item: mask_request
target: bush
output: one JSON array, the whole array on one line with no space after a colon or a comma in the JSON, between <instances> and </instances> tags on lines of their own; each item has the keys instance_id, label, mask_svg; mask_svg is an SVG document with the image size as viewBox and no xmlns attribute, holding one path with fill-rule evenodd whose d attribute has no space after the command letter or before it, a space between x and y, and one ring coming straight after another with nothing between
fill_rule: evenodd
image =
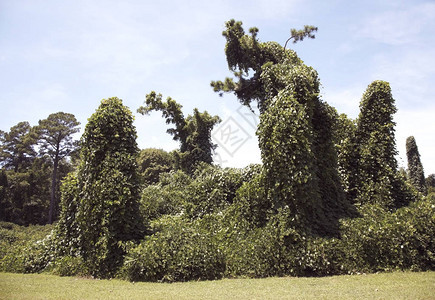
<instances>
[{"instance_id":1,"label":"bush","mask_svg":"<svg viewBox=\"0 0 435 300\"><path fill-rule=\"evenodd\" d=\"M223 169L219 167L209 165L204 163L199 165L192 177L182 171L172 172L162 175L158 184L148 186L142 191L141 206L142 211L146 218L156 219L164 215L174 215L185 214L188 218L197 219L209 214L220 213L233 203L237 191L243 183L249 180L260 171L260 166L256 165L252 165L243 169L229 168Z\"/></svg>"},{"instance_id":2,"label":"bush","mask_svg":"<svg viewBox=\"0 0 435 300\"><path fill-rule=\"evenodd\" d=\"M169 172L173 169L174 161L174 157L169 153L161 149L149 148L140 151L138 159L139 170L141 182L148 185L157 183L159 180L160 174Z\"/></svg>"},{"instance_id":3,"label":"bush","mask_svg":"<svg viewBox=\"0 0 435 300\"><path fill-rule=\"evenodd\" d=\"M190 185L184 190L187 194L186 213L189 218L200 218L208 214L218 213L221 212L233 203L237 191L245 181L250 179L256 171L257 167L254 165L248 167L244 169L228 168L223 169L219 167L203 164L199 166L194 174L194 179Z\"/></svg>"},{"instance_id":4,"label":"bush","mask_svg":"<svg viewBox=\"0 0 435 300\"><path fill-rule=\"evenodd\" d=\"M174 215L182 213L184 210L184 206L187 200L186 195L185 188L191 183L192 179L182 171L173 171L169 173L161 175L159 184L147 186L142 192L140 204L143 215L150 220L156 219L164 215Z\"/></svg>"},{"instance_id":5,"label":"bush","mask_svg":"<svg viewBox=\"0 0 435 300\"><path fill-rule=\"evenodd\" d=\"M89 273L81 257L65 256L64 256L55 261L54 264L52 271L53 274L61 276L83 276Z\"/></svg>"},{"instance_id":6,"label":"bush","mask_svg":"<svg viewBox=\"0 0 435 300\"><path fill-rule=\"evenodd\" d=\"M343 221L341 230L342 236L339 245L344 253L343 266L349 273L387 271L397 269L403 270L407 269L416 270L433 270L435 266L435 202L433 198L414 202L408 207L401 208L394 212L390 212L377 205L368 205L360 209L364 217Z\"/></svg>"},{"instance_id":7,"label":"bush","mask_svg":"<svg viewBox=\"0 0 435 300\"><path fill-rule=\"evenodd\" d=\"M153 281L166 282L196 280L208 280L222 278L225 269L224 258L213 235L203 229L200 222L193 223L186 221L179 217L165 217L154 224L154 229L159 231L147 238L141 243L137 247L133 247L127 251L124 265L121 270L119 276L132 281Z\"/></svg>"},{"instance_id":8,"label":"bush","mask_svg":"<svg viewBox=\"0 0 435 300\"><path fill-rule=\"evenodd\" d=\"M52 225L47 225L43 226L35 225L26 227L4 222L0 222L0 271L5 272L23 273L28 271L27 263L29 256L36 255L34 251L33 246L37 240L42 239L52 230Z\"/></svg>"}]
</instances>

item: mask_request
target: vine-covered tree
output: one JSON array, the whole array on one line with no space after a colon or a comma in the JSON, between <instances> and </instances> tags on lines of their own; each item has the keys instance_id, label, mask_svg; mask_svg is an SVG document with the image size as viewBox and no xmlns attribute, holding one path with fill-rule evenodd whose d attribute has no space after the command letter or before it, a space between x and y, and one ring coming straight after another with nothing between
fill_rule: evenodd
<instances>
[{"instance_id":1,"label":"vine-covered tree","mask_svg":"<svg viewBox=\"0 0 435 300\"><path fill-rule=\"evenodd\" d=\"M414 137L412 135L406 139L406 152L407 156L408 164L409 179L412 185L421 193L426 194L427 191L425 181L424 171L423 166L420 159L420 156L416 142Z\"/></svg>"},{"instance_id":2,"label":"vine-covered tree","mask_svg":"<svg viewBox=\"0 0 435 300\"><path fill-rule=\"evenodd\" d=\"M254 27L249 29L250 35L246 34L242 26L242 22L233 20L226 22L226 30L222 33L227 41L225 48L225 52L229 69L237 80L235 82L233 78L228 77L223 81L212 81L211 84L215 92L234 92L242 104L251 107L251 102L256 101L261 114L266 110L271 99L270 95L271 91L274 95L285 86L275 86L273 90L266 91L264 86L262 73L268 68L276 64L296 65L302 63L293 50L284 48L276 42L261 42L257 39L258 29ZM317 27L311 26L305 26L306 30L299 30L291 29L291 38L295 42L301 41L306 37L314 38L313 31L317 31Z\"/></svg>"},{"instance_id":3,"label":"vine-covered tree","mask_svg":"<svg viewBox=\"0 0 435 300\"><path fill-rule=\"evenodd\" d=\"M160 174L169 172L173 169L174 159L172 155L162 149L150 148L140 150L140 154L138 159L139 169L142 179L145 184L153 184L158 182Z\"/></svg>"},{"instance_id":4,"label":"vine-covered tree","mask_svg":"<svg viewBox=\"0 0 435 300\"><path fill-rule=\"evenodd\" d=\"M430 174L425 180L426 185L428 194L435 192L435 174Z\"/></svg>"},{"instance_id":5,"label":"vine-covered tree","mask_svg":"<svg viewBox=\"0 0 435 300\"><path fill-rule=\"evenodd\" d=\"M48 222L50 225L54 220L54 216L55 208L57 204L56 197L57 176L59 164L60 161L71 154L76 148L79 143L73 140L73 134L79 131L78 125L80 124L72 113L57 112L59 113L50 114L47 119L40 120L37 129L39 137L40 153L47 155L52 159L53 167L51 185L50 204Z\"/></svg>"},{"instance_id":6,"label":"vine-covered tree","mask_svg":"<svg viewBox=\"0 0 435 300\"><path fill-rule=\"evenodd\" d=\"M71 203L75 197L78 202L76 214L70 206L70 216L63 214L63 218L76 217L79 230L80 252L91 274L100 277L112 276L122 262L124 251L120 243L123 242L142 239L144 234L143 221L139 212L140 185L138 172L137 159L139 150L136 141L136 131L133 125L133 117L131 111L123 105L121 100L116 97L102 100L101 104L97 110L89 119L81 140L81 163L79 167L76 181L78 185L76 189L70 186L64 189L70 194L66 197L65 204ZM69 195L75 191L79 192L77 196Z\"/></svg>"},{"instance_id":7,"label":"vine-covered tree","mask_svg":"<svg viewBox=\"0 0 435 300\"><path fill-rule=\"evenodd\" d=\"M357 162L357 169L353 171L354 177L352 181L356 186L356 201L359 203L376 203L388 207L397 207L407 204L410 200L411 196L403 180L398 176L397 163L395 156L397 153L395 141L393 114L397 111L389 83L377 80L373 82L369 85L362 98L360 105L360 113L357 122L355 137L355 147Z\"/></svg>"},{"instance_id":8,"label":"vine-covered tree","mask_svg":"<svg viewBox=\"0 0 435 300\"><path fill-rule=\"evenodd\" d=\"M198 163L205 162L210 164L213 162L212 155L217 146L211 141L211 132L214 126L222 120L217 116L211 116L206 110L202 113L195 108L193 114L185 117L182 111L182 106L170 97L164 103L161 93L157 95L154 91L146 96L145 106L139 107L138 112L145 115L153 111L162 111L162 116L166 119L166 123L175 125L175 128L168 129L167 132L172 135L174 140L180 142L180 149L178 153L175 153L175 160L176 167L189 173L193 172Z\"/></svg>"},{"instance_id":9,"label":"vine-covered tree","mask_svg":"<svg viewBox=\"0 0 435 300\"><path fill-rule=\"evenodd\" d=\"M250 28L250 35L245 34L241 23L233 20L226 23L226 29L223 34L227 40L225 51L229 68L239 81L228 78L223 81L215 81L211 84L217 92L234 92L242 104L250 106L253 101L257 101L260 112L260 123L257 131L265 175L263 183L275 210L286 207L290 209L293 217L302 228L309 228L320 234L336 234L338 230L338 218L350 214L350 206L345 200L337 169L337 155L333 140L334 135L333 131L338 115L335 110L319 99L319 82L317 73L314 69L303 64L294 51L285 49L276 42L260 42L257 38L258 28ZM306 35L313 33L307 28Z\"/></svg>"}]
</instances>

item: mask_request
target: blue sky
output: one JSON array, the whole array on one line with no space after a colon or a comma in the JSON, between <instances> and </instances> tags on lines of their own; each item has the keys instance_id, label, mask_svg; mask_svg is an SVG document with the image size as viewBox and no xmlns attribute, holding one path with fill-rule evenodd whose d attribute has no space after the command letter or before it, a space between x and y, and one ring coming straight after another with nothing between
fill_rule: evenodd
<instances>
[{"instance_id":1,"label":"blue sky","mask_svg":"<svg viewBox=\"0 0 435 300\"><path fill-rule=\"evenodd\" d=\"M27 0L0 0L0 100L1 108L0 129L6 131L18 122L26 120L33 125L50 114L59 111L73 113L84 126L103 98L118 96L134 112L143 103L146 94L153 90L175 99L183 105L185 114L191 113L195 107L220 116L225 126L231 125L243 141L231 148L222 134L224 127L216 128L214 136L222 145L218 148L219 160L225 166L241 166L261 161L251 117L243 118L249 111L241 106L233 95L217 96L209 86L211 80L223 79L229 75L224 53L225 40L221 35L226 21L232 18L243 21L246 29L253 26L260 28L259 37L261 41L276 41L284 45L291 28L300 28L307 24L319 27L315 40L307 40L291 46L306 63L318 71L322 84L321 97L341 112L357 118L361 96L371 81L379 79L390 82L398 110L395 117L399 166L406 166L405 144L406 136L415 135L426 174L435 173L435 146L434 131L435 95L431 89L435 82L435 1L362 1L358 0L306 1L297 0L205 1L157 1ZM178 146L166 132L166 124L158 112L147 116L135 115L140 148L154 147L172 150Z\"/></svg>"}]
</instances>

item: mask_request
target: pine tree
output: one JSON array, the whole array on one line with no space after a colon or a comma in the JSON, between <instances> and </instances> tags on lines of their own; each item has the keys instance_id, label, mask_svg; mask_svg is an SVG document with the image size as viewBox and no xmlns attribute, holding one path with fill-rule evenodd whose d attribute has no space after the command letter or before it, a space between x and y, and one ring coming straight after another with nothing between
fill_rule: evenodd
<instances>
[{"instance_id":1,"label":"pine tree","mask_svg":"<svg viewBox=\"0 0 435 300\"><path fill-rule=\"evenodd\" d=\"M77 142L73 140L73 134L79 131L78 125L80 124L72 113L57 112L59 113L50 114L47 119L40 120L36 130L38 131L40 144L40 152L43 154L47 154L51 159L53 163L53 168L51 184L51 190L49 214L48 223L51 224L54 220L55 209L57 202L56 195L57 177L58 169L60 161L71 154L77 147Z\"/></svg>"}]
</instances>

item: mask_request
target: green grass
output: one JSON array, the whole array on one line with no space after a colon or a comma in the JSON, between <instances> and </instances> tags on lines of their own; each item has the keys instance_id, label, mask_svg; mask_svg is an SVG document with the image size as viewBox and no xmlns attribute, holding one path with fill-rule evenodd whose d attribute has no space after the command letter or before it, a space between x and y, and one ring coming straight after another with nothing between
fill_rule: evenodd
<instances>
[{"instance_id":1,"label":"green grass","mask_svg":"<svg viewBox=\"0 0 435 300\"><path fill-rule=\"evenodd\" d=\"M60 277L49 275L0 273L0 299L223 299L227 300L232 299L435 299L435 272L423 272L419 273L405 272L386 273L366 275L338 276L318 278L289 278L243 279L227 279L216 281L208 281L166 284L162 283L133 283L116 280L97 280L69 277Z\"/></svg>"}]
</instances>

